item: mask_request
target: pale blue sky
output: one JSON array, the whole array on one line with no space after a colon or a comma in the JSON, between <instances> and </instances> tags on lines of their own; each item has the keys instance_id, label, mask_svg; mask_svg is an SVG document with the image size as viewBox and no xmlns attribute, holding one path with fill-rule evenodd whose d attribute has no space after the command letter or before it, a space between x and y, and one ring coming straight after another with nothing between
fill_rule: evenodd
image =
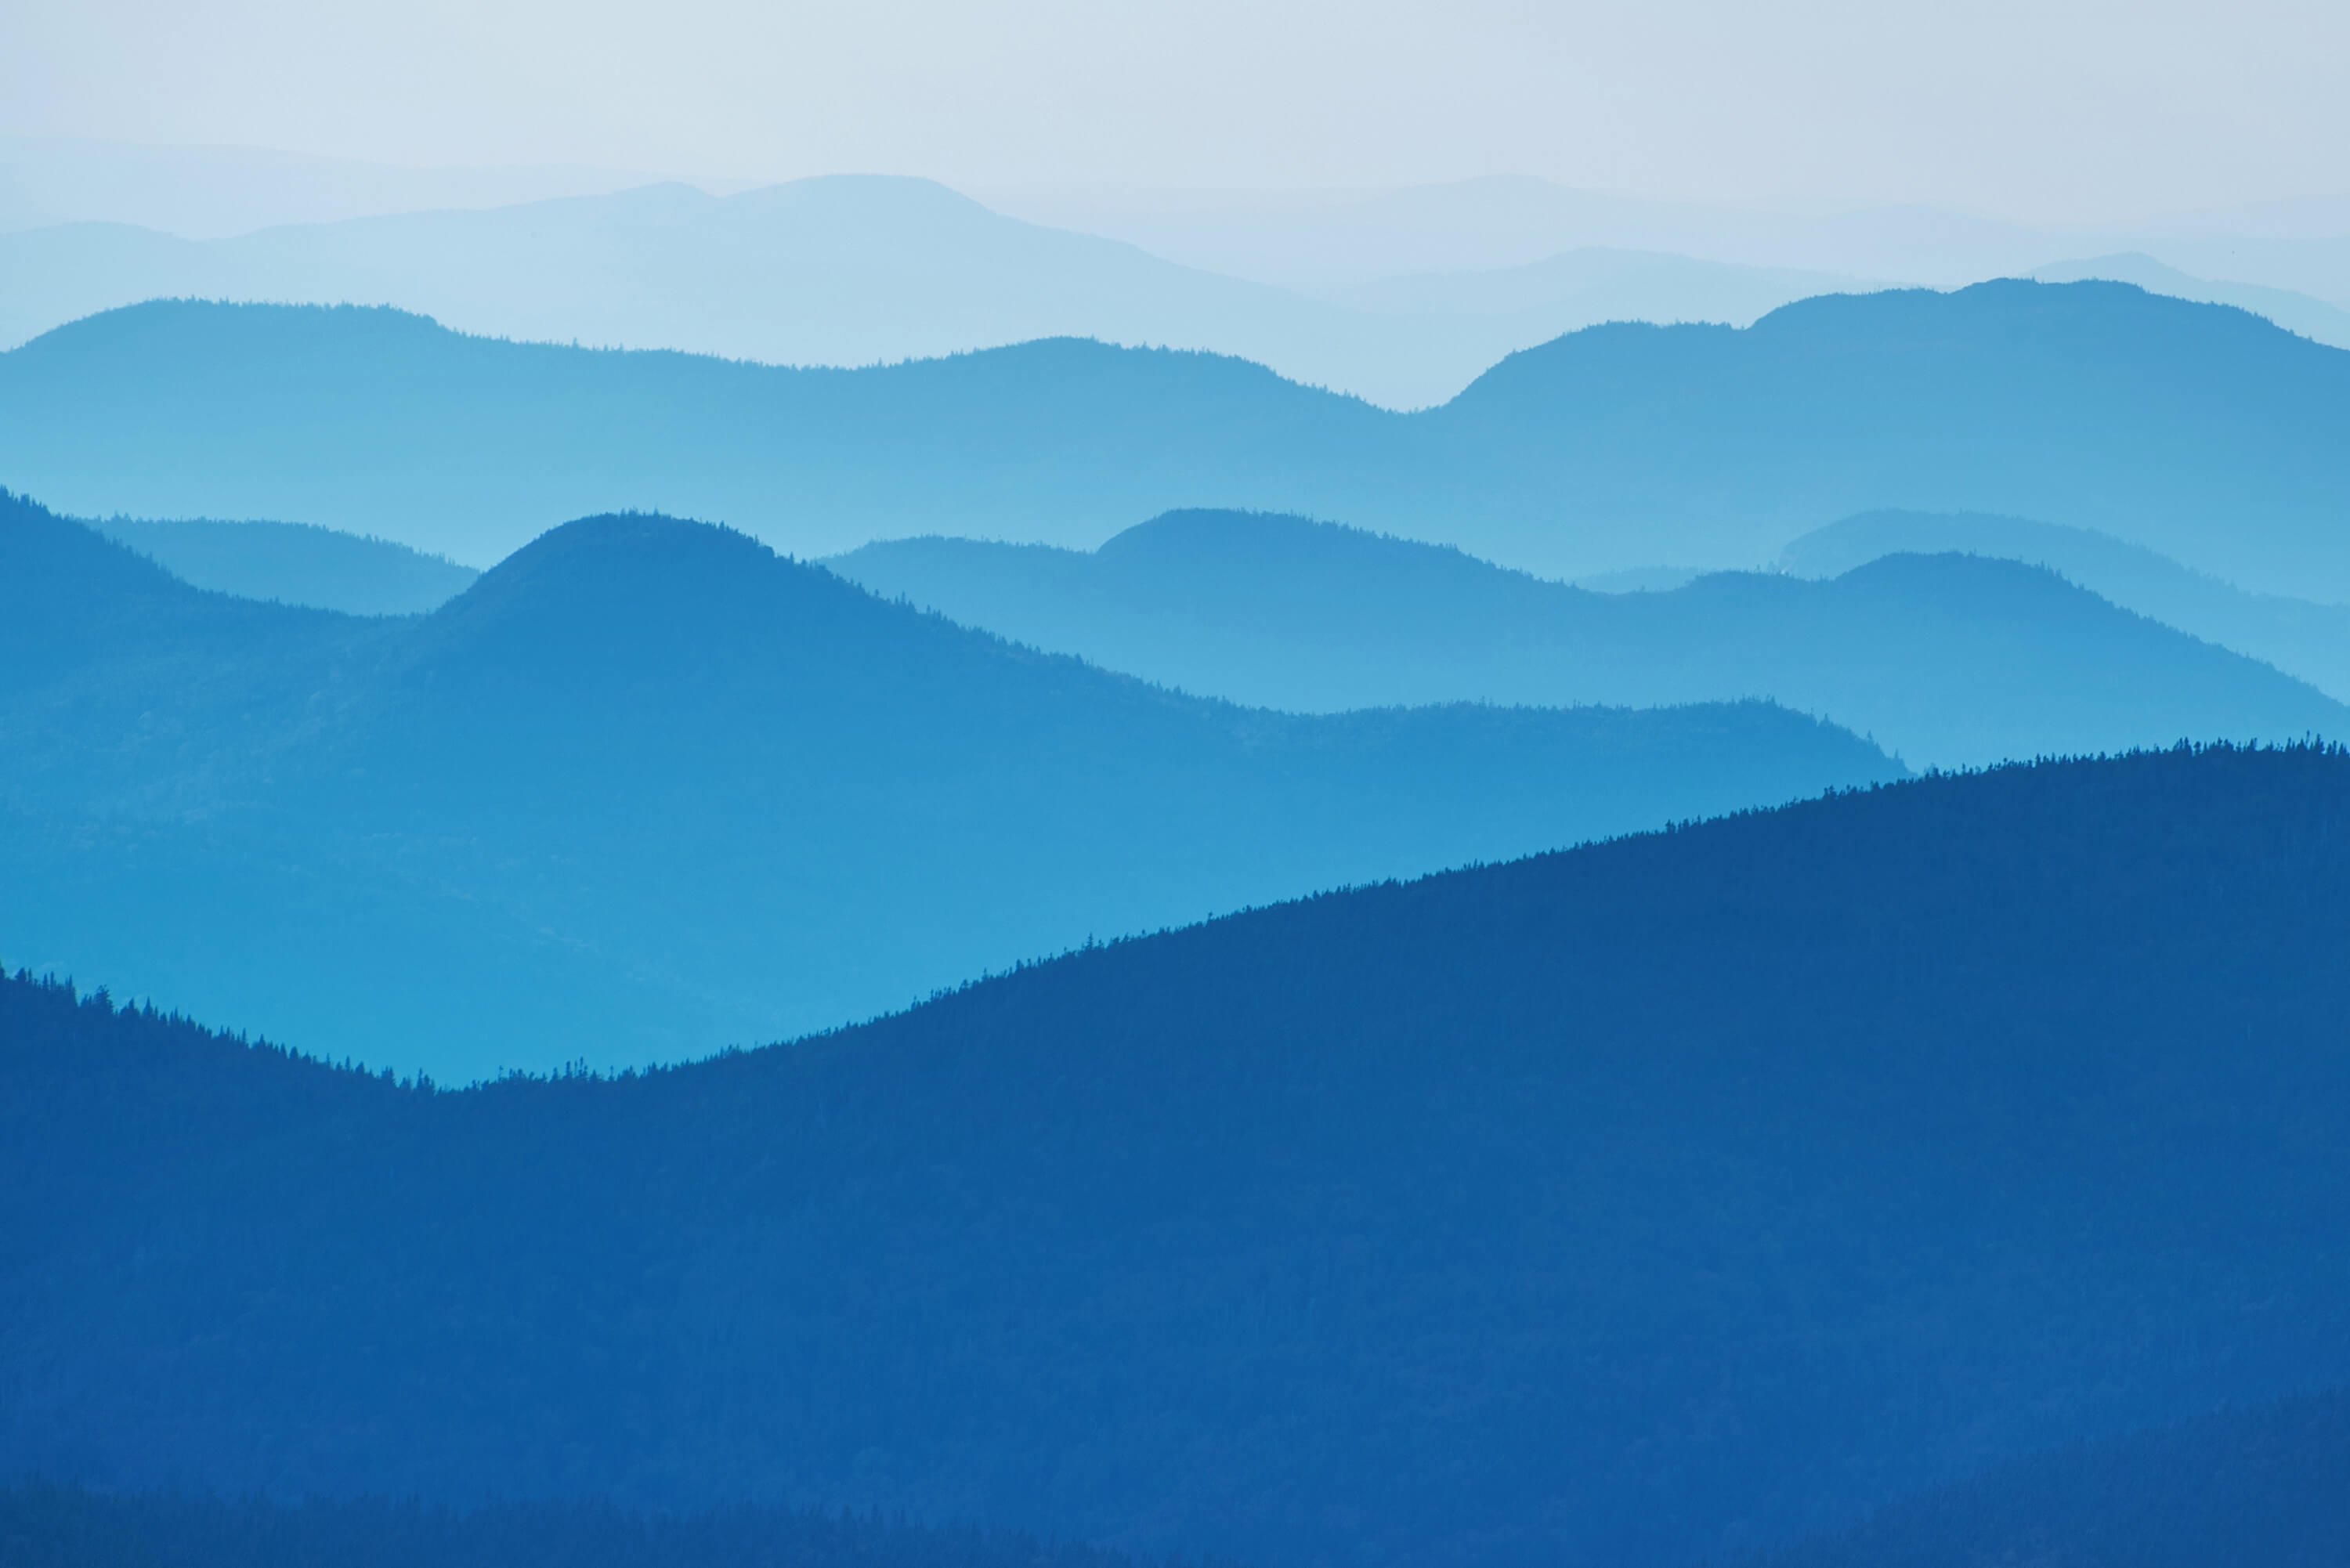
<instances>
[{"instance_id":1,"label":"pale blue sky","mask_svg":"<svg viewBox=\"0 0 2350 1568\"><path fill-rule=\"evenodd\" d=\"M1388 185L1505 171L1656 195L1768 202L1895 200L1951 204L2015 217L2082 220L2350 189L2350 6L2340 0L1995 0L1976 4L1649 0L1641 4L1546 4L1537 0L1187 0L1181 5L1079 4L1070 0L880 0L813 5L726 0L8 0L0 6L0 132L264 146L407 163L579 162L760 179L850 170L930 174L963 187Z\"/></svg>"}]
</instances>

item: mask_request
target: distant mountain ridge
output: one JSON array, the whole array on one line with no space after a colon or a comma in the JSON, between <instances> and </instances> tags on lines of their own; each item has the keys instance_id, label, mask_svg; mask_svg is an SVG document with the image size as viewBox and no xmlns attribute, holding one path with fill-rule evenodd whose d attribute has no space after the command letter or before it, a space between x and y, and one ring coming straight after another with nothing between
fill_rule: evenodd
<instances>
[{"instance_id":1,"label":"distant mountain ridge","mask_svg":"<svg viewBox=\"0 0 2350 1568\"><path fill-rule=\"evenodd\" d=\"M1087 942L1320 888L1492 858L1899 774L1899 766L1848 732L1759 703L1655 712L1449 708L1304 719L1186 698L894 606L729 531L646 515L588 518L548 533L431 616L368 620L200 592L94 532L15 501L0 515L0 953L137 994L173 995L316 1048L465 1080L510 1066L671 1060L865 1017L969 977Z\"/></svg>"},{"instance_id":2,"label":"distant mountain ridge","mask_svg":"<svg viewBox=\"0 0 2350 1568\"><path fill-rule=\"evenodd\" d=\"M1287 904L1037 963L858 1029L650 1075L502 1081L461 1094L323 1065L18 976L0 991L0 1471L283 1496L574 1499L668 1510L785 1501L1264 1564L1681 1564L1787 1545L2007 1461L2350 1380L2350 1085L2339 1026L2350 997L2350 756L2303 749L2185 752L1919 780L1541 857Z\"/></svg>"},{"instance_id":3,"label":"distant mountain ridge","mask_svg":"<svg viewBox=\"0 0 2350 1568\"><path fill-rule=\"evenodd\" d=\"M154 305L94 317L0 356L0 476L81 514L284 517L378 535L481 566L562 519L619 505L721 519L795 554L834 554L876 538L932 533L1089 546L1141 519L1183 505L1295 512L1457 545L1503 564L1562 577L1656 563L1760 563L1824 520L1877 508L1995 512L2104 530L2246 588L2350 600L2350 463L2334 434L2350 421L2350 358L2235 310L2156 297L2124 285L1999 283L1958 291L1822 297L1775 312L1751 327L1596 327L1507 358L1444 407L1405 417L1303 388L1242 361L1058 341L867 370L786 370L671 355L599 353L469 340L391 312Z\"/></svg>"},{"instance_id":4,"label":"distant mountain ridge","mask_svg":"<svg viewBox=\"0 0 2350 1568\"><path fill-rule=\"evenodd\" d=\"M2181 298L2230 306L2262 316L2285 329L2334 348L2350 348L2350 308L2296 290L2197 278L2140 253L2127 253L2053 264L2034 268L2030 275L2043 281L2061 282L2096 279L2130 283L2151 291Z\"/></svg>"},{"instance_id":5,"label":"distant mountain ridge","mask_svg":"<svg viewBox=\"0 0 2350 1568\"><path fill-rule=\"evenodd\" d=\"M360 615L417 614L435 608L470 586L479 573L384 540L302 524L262 521L154 520L117 517L92 524L97 529L142 553L194 587L244 597Z\"/></svg>"},{"instance_id":6,"label":"distant mountain ridge","mask_svg":"<svg viewBox=\"0 0 2350 1568\"><path fill-rule=\"evenodd\" d=\"M2282 596L2251 594L2107 535L2010 517L1888 512L1858 514L1792 541L1778 559L1780 569L1812 577L1834 576L1893 553L1958 552L2043 566L2125 608L2262 660L2315 686L2336 701L2350 701L2350 607Z\"/></svg>"},{"instance_id":7,"label":"distant mountain ridge","mask_svg":"<svg viewBox=\"0 0 2350 1568\"><path fill-rule=\"evenodd\" d=\"M1196 693L1302 712L1465 700L1543 705L1656 704L1761 697L1872 736L1913 765L1947 767L2204 740L2350 734L2350 710L2261 664L2132 616L2033 569L1956 555L1889 556L1878 550L1830 582L1761 574L1710 575L1675 591L1605 596L1505 571L1455 551L1293 517L1176 512L1118 535L1092 554L942 538L876 543L825 564L864 587L1002 635Z\"/></svg>"},{"instance_id":8,"label":"distant mountain ridge","mask_svg":"<svg viewBox=\"0 0 2350 1568\"><path fill-rule=\"evenodd\" d=\"M789 365L871 365L1062 336L1239 354L1295 379L1408 409L1446 400L1505 353L1617 316L1738 322L1799 297L1856 284L1830 274L1748 268L1626 254L1575 264L1565 275L1454 280L1449 288L1351 301L1318 298L1170 263L1118 242L1022 223L928 180L836 174L720 197L675 182L488 210L421 212L275 229L200 243L110 223L65 225L0 237L0 346L9 347L89 314L161 297L400 306L465 331L525 340L681 350ZM1496 288L1514 295L1516 309L1486 308Z\"/></svg>"}]
</instances>

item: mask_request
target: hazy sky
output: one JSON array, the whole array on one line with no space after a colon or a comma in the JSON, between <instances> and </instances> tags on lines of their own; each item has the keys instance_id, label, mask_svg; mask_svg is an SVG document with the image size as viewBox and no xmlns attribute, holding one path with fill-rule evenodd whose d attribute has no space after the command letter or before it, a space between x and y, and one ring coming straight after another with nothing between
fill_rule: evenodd
<instances>
[{"instance_id":1,"label":"hazy sky","mask_svg":"<svg viewBox=\"0 0 2350 1568\"><path fill-rule=\"evenodd\" d=\"M959 185L1381 185L1510 171L1659 195L1769 202L1913 199L2039 219L2114 215L2350 189L2350 4L2343 0L1978 0L1974 3L1702 0L1548 5L1538 0L1193 0L1152 5L1046 0L878 0L817 5L718 0L0 0L0 131L165 142L241 143L408 163L580 162L762 179L849 170L930 174Z\"/></svg>"}]
</instances>

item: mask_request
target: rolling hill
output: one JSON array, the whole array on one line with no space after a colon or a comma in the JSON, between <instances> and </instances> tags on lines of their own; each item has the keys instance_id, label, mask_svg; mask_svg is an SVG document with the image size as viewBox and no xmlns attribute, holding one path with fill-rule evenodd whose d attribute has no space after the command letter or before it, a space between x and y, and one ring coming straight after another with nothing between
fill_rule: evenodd
<instances>
[{"instance_id":1,"label":"rolling hill","mask_svg":"<svg viewBox=\"0 0 2350 1568\"><path fill-rule=\"evenodd\" d=\"M1849 733L1764 704L1544 712L1468 706L1302 719L1187 698L897 607L727 530L650 516L589 518L550 532L430 616L363 618L201 593L88 529L11 500L0 527L0 953L137 994L164 994L326 1051L462 1079L587 1054L603 1064L676 1058L868 1016L976 974L1087 942L1325 888L1489 859L1896 775L1899 767Z\"/></svg>"},{"instance_id":2,"label":"rolling hill","mask_svg":"<svg viewBox=\"0 0 2350 1568\"><path fill-rule=\"evenodd\" d=\"M2030 275L2040 281L2063 282L2098 279L2134 284L2153 293L2236 306L2264 317L2289 331L2335 348L2350 348L2350 309L2296 290L2196 277L2140 253L2126 253L2056 263L2034 268Z\"/></svg>"},{"instance_id":3,"label":"rolling hill","mask_svg":"<svg viewBox=\"0 0 2350 1568\"><path fill-rule=\"evenodd\" d=\"M933 537L874 544L826 564L863 587L1021 641L1197 693L1301 712L1466 700L1545 705L1674 703L1762 697L1865 732L1913 765L1951 766L2200 740L2350 733L2350 710L2270 668L2126 612L2039 569L1958 555L1873 555L1825 582L1769 574L1715 574L1672 591L1603 595L1507 571L1454 551L1287 516L1173 513L1120 534L1092 553ZM1813 535L1789 558L1829 559L1828 537ZM1940 535L1922 535L1907 547L1950 548Z\"/></svg>"},{"instance_id":4,"label":"rolling hill","mask_svg":"<svg viewBox=\"0 0 2350 1568\"><path fill-rule=\"evenodd\" d=\"M0 236L0 345L8 347L88 314L157 298L399 305L463 331L528 340L676 349L794 365L866 365L1065 336L1240 354L1295 379L1404 408L1444 400L1506 353L1611 317L1748 322L1767 309L1852 283L1835 276L1624 253L1561 263L1533 275L1409 285L1355 301L1326 300L1176 265L1119 243L1018 222L928 180L835 175L718 197L676 182L479 211L410 212L191 242L119 223L84 223Z\"/></svg>"},{"instance_id":5,"label":"rolling hill","mask_svg":"<svg viewBox=\"0 0 2350 1568\"><path fill-rule=\"evenodd\" d=\"M649 1075L512 1079L458 1093L328 1065L19 976L0 989L0 1469L11 1474L286 1496L582 1500L662 1509L784 1501L1282 1564L1688 1563L1789 1544L2007 1460L2350 1379L2350 1079L2338 1023L2350 999L2350 756L2307 749L2177 752L1920 780L1527 860L1290 903L1035 964L854 1030Z\"/></svg>"},{"instance_id":6,"label":"rolling hill","mask_svg":"<svg viewBox=\"0 0 2350 1568\"><path fill-rule=\"evenodd\" d=\"M2250 594L2148 550L2090 531L2013 518L1983 515L1879 512L1850 517L1797 538L1782 553L1777 565L1783 571L1808 577L1836 576L1893 553L1962 553L2046 566L2117 606L2268 663L2316 687L2336 701L2350 701L2350 607L2279 595Z\"/></svg>"},{"instance_id":7,"label":"rolling hill","mask_svg":"<svg viewBox=\"0 0 2350 1568\"><path fill-rule=\"evenodd\" d=\"M85 319L0 356L0 479L83 514L276 516L369 534L484 566L561 520L617 505L719 519L797 555L831 555L881 537L939 534L1090 547L1139 520L1179 506L1241 507L1346 519L1562 578L1643 565L1759 564L1823 520L1880 508L1999 512L2105 531L2249 589L2350 600L2350 463L2334 434L2350 420L2350 353L2314 344L2238 310L2152 296L2126 285L1999 282L1960 290L1825 296L1777 310L1749 327L1606 326L1507 358L1441 408L1403 415L1295 385L1241 360L1058 340L864 370L795 370L675 355L608 353L465 338L396 312L157 303Z\"/></svg>"},{"instance_id":8,"label":"rolling hill","mask_svg":"<svg viewBox=\"0 0 2350 1568\"><path fill-rule=\"evenodd\" d=\"M473 583L477 572L387 541L304 524L260 521L154 520L117 517L89 524L155 561L186 583L212 591L359 615L417 614L435 609Z\"/></svg>"}]
</instances>

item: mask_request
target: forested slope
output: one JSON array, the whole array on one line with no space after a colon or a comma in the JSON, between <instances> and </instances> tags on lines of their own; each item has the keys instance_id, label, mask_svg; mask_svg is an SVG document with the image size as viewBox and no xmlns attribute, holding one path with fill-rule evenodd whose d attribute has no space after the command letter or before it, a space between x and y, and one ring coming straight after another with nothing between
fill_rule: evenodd
<instances>
[{"instance_id":1,"label":"forested slope","mask_svg":"<svg viewBox=\"0 0 2350 1568\"><path fill-rule=\"evenodd\" d=\"M506 1504L462 1512L374 1500L276 1504L266 1501L99 1492L32 1482L0 1489L0 1556L13 1568L1128 1568L1134 1560L1095 1549L1004 1533L919 1529L883 1520L738 1507L685 1517L635 1514L592 1503Z\"/></svg>"},{"instance_id":2,"label":"forested slope","mask_svg":"<svg viewBox=\"0 0 2350 1568\"><path fill-rule=\"evenodd\" d=\"M1849 732L1763 704L1555 711L1462 706L1303 718L1200 701L1024 649L882 600L732 532L664 518L603 516L555 529L431 616L362 619L197 592L125 548L23 502L0 512L0 954L238 1020L317 1049L467 1079L509 1066L671 1060L872 1015L976 974L1081 944L1326 888L1513 855L1897 774L1901 769Z\"/></svg>"},{"instance_id":3,"label":"forested slope","mask_svg":"<svg viewBox=\"0 0 2350 1568\"><path fill-rule=\"evenodd\" d=\"M2334 1391L2240 1409L2023 1459L1885 1510L1858 1529L1811 1542L1769 1559L1771 1568L1980 1568L2026 1562L2046 1568L2323 1568L2350 1558L2350 1396Z\"/></svg>"},{"instance_id":4,"label":"forested slope","mask_svg":"<svg viewBox=\"0 0 2350 1568\"><path fill-rule=\"evenodd\" d=\"M2340 1048L2350 964L2350 757L2311 750L2179 752L1933 778L1520 862L1329 896L1069 954L849 1032L642 1076L508 1081L457 1094L324 1066L17 979L0 1002L0 1469L295 1495L552 1496L667 1506L808 1501L1262 1563L1682 1563L1790 1542L2008 1458L2350 1378L2350 1065Z\"/></svg>"}]
</instances>

